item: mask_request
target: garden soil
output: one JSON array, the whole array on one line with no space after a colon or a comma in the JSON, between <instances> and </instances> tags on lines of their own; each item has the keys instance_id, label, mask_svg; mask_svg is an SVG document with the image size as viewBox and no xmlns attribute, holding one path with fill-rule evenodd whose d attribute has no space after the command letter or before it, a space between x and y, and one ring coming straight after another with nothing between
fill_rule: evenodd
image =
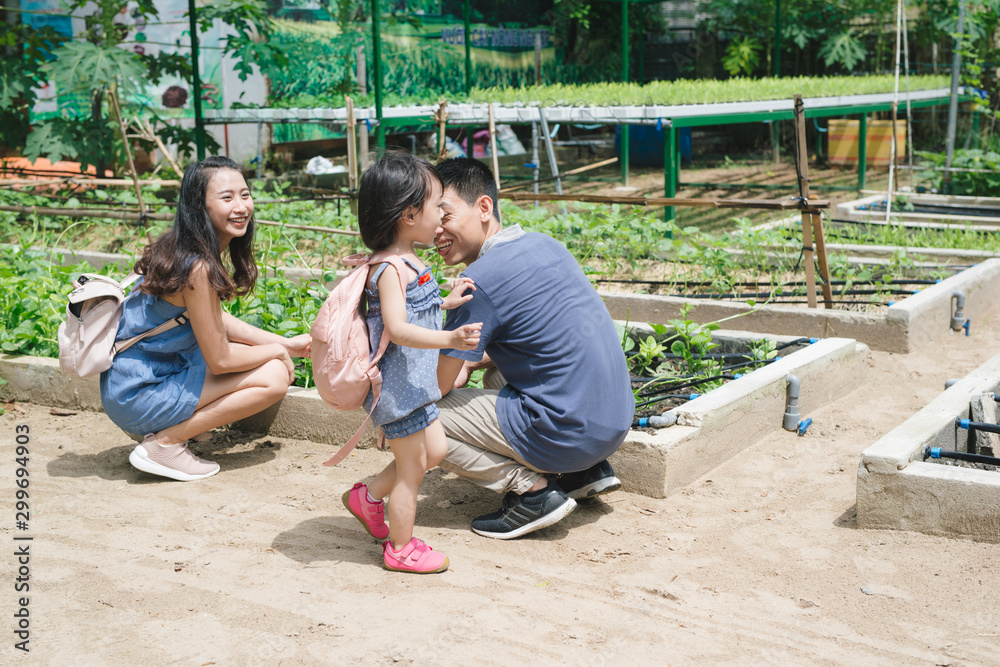
<instances>
[{"instance_id":1,"label":"garden soil","mask_svg":"<svg viewBox=\"0 0 1000 667\"><path fill-rule=\"evenodd\" d=\"M358 450L337 468L323 468L329 445L229 432L195 449L223 466L218 476L190 484L161 480L132 469L126 460L133 444L100 413L59 414L43 406L8 404L0 422L4 442L0 473L3 502L0 611L4 664L102 665L668 665L995 665L1000 655L1000 545L902 532L857 529L855 515L856 475L861 451L938 395L948 378L962 377L997 352L1000 313L973 323L973 337L946 336L930 350L905 356L873 351L866 380L853 393L809 415L815 422L803 437L779 430L664 500L620 491L588 503L555 526L511 542L481 538L468 529L471 518L499 508L500 496L437 470L430 472L421 488L416 534L452 560L447 573L421 576L384 571L379 546L341 505L340 494L390 461L388 453ZM19 423L30 427L30 520L27 530L16 530L14 436ZM22 598L27 600L30 654L14 647ZM19 563L14 551L26 546L31 554Z\"/></svg>"}]
</instances>

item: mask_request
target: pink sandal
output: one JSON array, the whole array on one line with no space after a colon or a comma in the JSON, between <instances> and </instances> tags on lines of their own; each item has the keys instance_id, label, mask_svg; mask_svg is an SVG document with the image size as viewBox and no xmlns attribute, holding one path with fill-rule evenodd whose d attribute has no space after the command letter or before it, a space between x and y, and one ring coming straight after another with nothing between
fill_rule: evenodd
<instances>
[{"instance_id":1,"label":"pink sandal","mask_svg":"<svg viewBox=\"0 0 1000 667\"><path fill-rule=\"evenodd\" d=\"M389 536L389 529L384 520L384 502L380 500L376 503L369 502L366 484L356 483L351 489L342 495L342 501L344 505L361 523L369 534L381 541Z\"/></svg>"},{"instance_id":2,"label":"pink sandal","mask_svg":"<svg viewBox=\"0 0 1000 667\"><path fill-rule=\"evenodd\" d=\"M433 549L420 540L414 537L411 541L397 552L388 540L383 544L384 564L385 569L395 571L419 573L435 573L447 570L449 565L449 560L447 556L433 551Z\"/></svg>"}]
</instances>

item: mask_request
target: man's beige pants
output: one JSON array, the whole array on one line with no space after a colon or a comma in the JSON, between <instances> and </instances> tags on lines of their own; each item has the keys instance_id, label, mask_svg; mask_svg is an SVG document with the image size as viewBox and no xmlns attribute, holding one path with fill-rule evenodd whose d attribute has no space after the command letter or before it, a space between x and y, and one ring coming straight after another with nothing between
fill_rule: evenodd
<instances>
[{"instance_id":1,"label":"man's beige pants","mask_svg":"<svg viewBox=\"0 0 1000 667\"><path fill-rule=\"evenodd\" d=\"M519 494L524 493L542 477L544 471L535 470L513 450L500 429L496 407L499 390L506 384L503 376L494 369L488 369L483 378L484 389L470 388L454 389L438 401L441 422L447 435L448 451L441 467L486 488L499 492L513 491Z\"/></svg>"}]
</instances>

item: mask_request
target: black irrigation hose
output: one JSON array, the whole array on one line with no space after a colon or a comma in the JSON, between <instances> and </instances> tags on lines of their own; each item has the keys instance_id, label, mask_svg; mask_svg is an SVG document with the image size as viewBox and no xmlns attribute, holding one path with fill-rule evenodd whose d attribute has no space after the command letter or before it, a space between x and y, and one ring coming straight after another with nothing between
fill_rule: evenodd
<instances>
[{"instance_id":1,"label":"black irrigation hose","mask_svg":"<svg viewBox=\"0 0 1000 667\"><path fill-rule=\"evenodd\" d=\"M675 385L673 389L689 386L696 386L721 379L736 379L736 376L732 374L723 374ZM635 407L636 409L667 400L670 396L662 395L658 397L641 403L636 403Z\"/></svg>"},{"instance_id":2,"label":"black irrigation hose","mask_svg":"<svg viewBox=\"0 0 1000 667\"><path fill-rule=\"evenodd\" d=\"M937 459L946 458L996 466L1000 466L1000 457L996 457L955 451L945 450L935 447L925 446L923 452L923 459L933 458Z\"/></svg>"},{"instance_id":3,"label":"black irrigation hose","mask_svg":"<svg viewBox=\"0 0 1000 667\"><path fill-rule=\"evenodd\" d=\"M673 391L682 387L693 386L722 378L729 379L735 379L731 373L724 373L717 376L712 376L708 378L699 378L696 376L678 376L678 379L684 379L688 381L677 383L669 382L649 390L639 393L638 397L659 396L666 392ZM731 371L753 365L765 366L776 361L781 357L774 357L774 358L763 360L753 360L721 367L718 371Z\"/></svg>"},{"instance_id":4,"label":"black irrigation hose","mask_svg":"<svg viewBox=\"0 0 1000 667\"><path fill-rule=\"evenodd\" d=\"M670 294L667 296L697 299L745 299L749 298L760 299L766 299L773 298L777 300L782 298L785 295L775 295L771 293L753 292L747 293L716 293L694 294ZM889 290L865 290L848 290L837 293L839 295L848 295L852 296L867 295L914 295L919 290L905 290L901 289ZM790 297L801 296L793 293L786 295ZM833 303L839 303L839 300L834 300Z\"/></svg>"},{"instance_id":5,"label":"black irrigation hose","mask_svg":"<svg viewBox=\"0 0 1000 667\"><path fill-rule=\"evenodd\" d=\"M716 285L714 281L663 281L628 279L595 279L595 282L630 284L669 285L695 287ZM924 284L931 285L941 281L934 279L894 279L887 281L868 280L864 281L858 280L833 280L828 284L835 285L853 284L858 285L881 284ZM756 287L762 285L771 285L770 282L761 281L733 282L732 287ZM806 281L789 281L778 284L779 287L790 287L807 286Z\"/></svg>"}]
</instances>

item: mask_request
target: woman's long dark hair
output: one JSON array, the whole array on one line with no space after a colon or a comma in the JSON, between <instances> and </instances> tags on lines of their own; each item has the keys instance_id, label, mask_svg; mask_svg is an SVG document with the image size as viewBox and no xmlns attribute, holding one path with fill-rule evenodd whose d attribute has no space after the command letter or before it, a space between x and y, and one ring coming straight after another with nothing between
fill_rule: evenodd
<instances>
[{"instance_id":1,"label":"woman's long dark hair","mask_svg":"<svg viewBox=\"0 0 1000 667\"><path fill-rule=\"evenodd\" d=\"M181 186L174 226L144 249L143 254L134 267L135 272L144 276L141 291L156 296L175 294L187 286L191 270L196 262L203 261L207 269L209 283L222 301L253 291L258 273L253 252L255 221L252 215L244 235L232 239L228 245L233 272L231 277L223 263L219 248L218 235L206 211L206 191L211 178L221 169L241 170L236 162L226 157L214 156L192 164L185 171Z\"/></svg>"}]
</instances>

